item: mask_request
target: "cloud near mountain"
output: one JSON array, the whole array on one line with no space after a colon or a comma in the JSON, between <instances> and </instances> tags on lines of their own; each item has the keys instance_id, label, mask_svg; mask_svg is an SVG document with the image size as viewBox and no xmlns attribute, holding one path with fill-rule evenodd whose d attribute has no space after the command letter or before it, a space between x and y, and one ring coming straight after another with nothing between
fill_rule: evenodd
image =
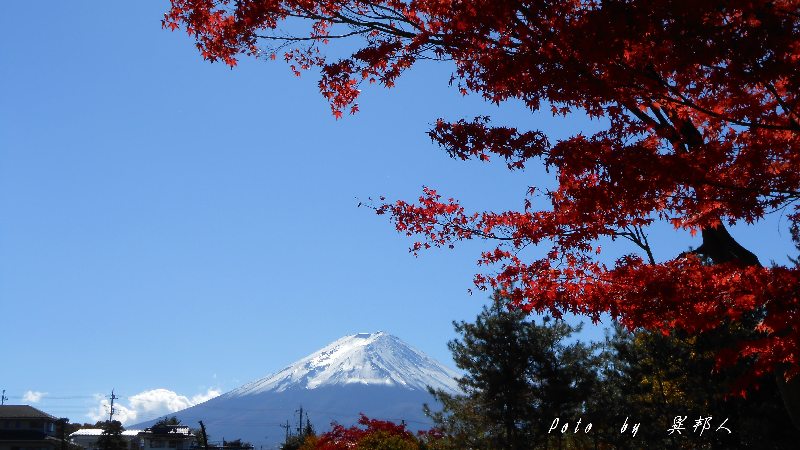
<instances>
[{"instance_id":1,"label":"cloud near mountain","mask_svg":"<svg viewBox=\"0 0 800 450\"><path fill-rule=\"evenodd\" d=\"M125 402L121 400L114 403L115 419L125 424L145 420L179 411L209 400L220 395L221 391L214 389L209 389L204 393L200 393L190 397L185 396L164 388L158 388L141 392L128 397ZM95 395L99 404L87 413L87 417L94 421L107 419L110 407L110 401L102 395Z\"/></svg>"}]
</instances>

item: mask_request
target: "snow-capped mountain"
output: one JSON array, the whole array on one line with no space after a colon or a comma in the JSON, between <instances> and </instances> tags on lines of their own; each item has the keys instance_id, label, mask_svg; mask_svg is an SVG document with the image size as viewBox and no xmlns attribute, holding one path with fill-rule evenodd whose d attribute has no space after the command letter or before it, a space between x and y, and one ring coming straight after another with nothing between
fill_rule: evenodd
<instances>
[{"instance_id":1,"label":"snow-capped mountain","mask_svg":"<svg viewBox=\"0 0 800 450\"><path fill-rule=\"evenodd\" d=\"M434 406L434 401L427 390L427 386L453 393L459 391L456 382L457 373L393 336L383 332L347 335L272 375L253 381L206 402L173 414L190 426L196 426L198 421L203 421L212 440L239 438L270 449L283 439L286 420L295 425L298 417L297 410L302 407L318 430L326 430L332 421L344 424L356 423L360 412L374 418L404 421L413 429L428 428L431 424L422 409L424 402ZM140 428L154 423L150 421L133 426Z\"/></svg>"},{"instance_id":2,"label":"snow-capped mountain","mask_svg":"<svg viewBox=\"0 0 800 450\"><path fill-rule=\"evenodd\" d=\"M454 379L457 374L421 352L409 346L399 339L384 332L362 333L344 337L272 375L242 386L224 395L231 397L250 395L266 392L282 392L286 390L299 388L312 389L329 386L355 384L404 387L408 389L427 390L427 386L452 392L458 389Z\"/></svg>"}]
</instances>

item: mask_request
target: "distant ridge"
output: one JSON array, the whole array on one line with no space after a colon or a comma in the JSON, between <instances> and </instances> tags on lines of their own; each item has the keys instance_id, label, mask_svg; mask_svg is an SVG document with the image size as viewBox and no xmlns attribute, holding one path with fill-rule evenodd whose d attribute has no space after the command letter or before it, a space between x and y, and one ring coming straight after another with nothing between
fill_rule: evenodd
<instances>
[{"instance_id":1,"label":"distant ridge","mask_svg":"<svg viewBox=\"0 0 800 450\"><path fill-rule=\"evenodd\" d=\"M435 406L435 401L428 391L428 386L453 393L458 392L457 373L392 335L384 332L354 334L343 337L273 374L248 383L206 402L172 414L189 426L196 426L199 419L203 421L212 440L241 438L265 449L274 447L283 440L284 430L280 428L289 420L292 424L297 418L296 410L302 406L318 430L326 430L332 421L344 424L354 424L362 412L371 417L396 421L405 421L411 429L429 428L432 424L422 411L424 402ZM155 423L156 419L131 426L141 429Z\"/></svg>"}]
</instances>

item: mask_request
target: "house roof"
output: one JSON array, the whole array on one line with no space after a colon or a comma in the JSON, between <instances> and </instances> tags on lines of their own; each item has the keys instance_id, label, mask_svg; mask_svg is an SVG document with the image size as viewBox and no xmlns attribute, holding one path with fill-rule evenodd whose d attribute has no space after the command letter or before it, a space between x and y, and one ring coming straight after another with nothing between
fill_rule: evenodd
<instances>
[{"instance_id":1,"label":"house roof","mask_svg":"<svg viewBox=\"0 0 800 450\"><path fill-rule=\"evenodd\" d=\"M189 425L161 425L145 429L141 434L143 436L174 436L178 435L187 436L193 436L190 429Z\"/></svg>"},{"instance_id":2,"label":"house roof","mask_svg":"<svg viewBox=\"0 0 800 450\"><path fill-rule=\"evenodd\" d=\"M99 428L86 428L84 429L80 429L71 434L70 437L81 436L101 436L104 430ZM129 430L124 430L122 433L123 436L135 436L143 430L134 429Z\"/></svg>"},{"instance_id":3,"label":"house roof","mask_svg":"<svg viewBox=\"0 0 800 450\"><path fill-rule=\"evenodd\" d=\"M42 411L28 405L0 405L0 418L7 419L20 419L39 418L44 419L57 420L57 418Z\"/></svg>"},{"instance_id":4,"label":"house roof","mask_svg":"<svg viewBox=\"0 0 800 450\"><path fill-rule=\"evenodd\" d=\"M178 430L188 430L190 426L183 424L169 424L157 423L152 426L145 429L146 431L167 432L178 432Z\"/></svg>"}]
</instances>

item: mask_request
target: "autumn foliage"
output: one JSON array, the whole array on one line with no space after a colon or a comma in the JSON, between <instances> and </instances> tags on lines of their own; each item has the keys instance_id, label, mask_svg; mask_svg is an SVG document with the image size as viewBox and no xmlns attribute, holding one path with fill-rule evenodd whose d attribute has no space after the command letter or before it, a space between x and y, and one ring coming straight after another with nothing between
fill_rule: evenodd
<instances>
[{"instance_id":1,"label":"autumn foliage","mask_svg":"<svg viewBox=\"0 0 800 450\"><path fill-rule=\"evenodd\" d=\"M463 93L476 93L494 104L517 99L533 110L549 107L556 116L580 111L607 124L600 132L554 141L540 130L493 125L490 117L439 119L429 136L455 159L503 160L510 170L521 170L533 163L542 164L558 179L555 189L532 186L517 210L468 212L457 200L443 198L436 190L426 187L417 202L377 203L376 212L389 215L399 231L418 238L411 250L416 253L431 247L450 247L464 239L483 239L491 243L478 262L486 269L474 278L478 288L497 289L517 307L555 315L572 312L598 319L605 312L629 328L702 332L749 314L759 317L759 339L740 342L719 357L722 364L743 356L755 357L757 375L775 371L789 378L800 374L800 268L763 266L728 235L724 225L759 222L768 212L782 210L794 228L800 219L800 1L710 1L418 0L281 0L173 0L163 26L185 29L195 40L204 58L234 66L241 55L286 59L295 72L315 67L321 69L320 89L337 116L357 110L357 98L362 84L376 82L390 88L398 77L422 58L446 60L454 66L453 85ZM678 230L701 232L705 242L698 250L655 259L647 237L648 226L659 221L671 223ZM606 263L599 242L622 238L635 243L641 251ZM349 41L351 56L328 61L323 50L332 41ZM529 257L523 248L546 247L543 258ZM280 34L277 30L284 21L299 32L294 35Z\"/></svg>"},{"instance_id":2,"label":"autumn foliage","mask_svg":"<svg viewBox=\"0 0 800 450\"><path fill-rule=\"evenodd\" d=\"M350 449L365 450L422 450L436 447L430 447L425 443L437 441L441 437L434 431L420 432L418 437L408 431L405 424L399 424L389 421L368 418L362 414L357 425L347 427L334 423L331 430L313 439L307 447L311 449L322 450L346 450Z\"/></svg>"}]
</instances>

